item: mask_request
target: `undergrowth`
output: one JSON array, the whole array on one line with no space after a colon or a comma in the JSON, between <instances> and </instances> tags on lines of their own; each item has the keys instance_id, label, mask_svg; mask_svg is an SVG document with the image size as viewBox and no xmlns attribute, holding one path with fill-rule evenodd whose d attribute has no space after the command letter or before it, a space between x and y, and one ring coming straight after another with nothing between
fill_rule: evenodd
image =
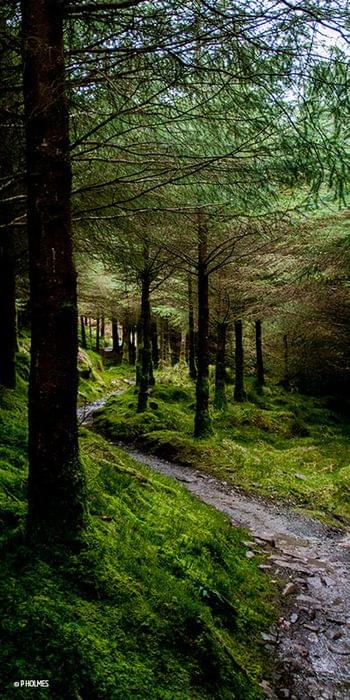
<instances>
[{"instance_id":1,"label":"undergrowth","mask_svg":"<svg viewBox=\"0 0 350 700\"><path fill-rule=\"evenodd\" d=\"M226 480L268 496L284 498L293 505L330 522L348 521L350 513L350 432L348 419L333 408L331 399L319 399L288 392L273 384L258 393L252 380L247 380L248 392L247 402L236 404L229 400L226 411L212 411L213 435L203 440L193 439L194 387L181 371L170 370L157 376L157 385L152 389L148 410L142 414L135 413L136 400L132 389L119 397L113 397L95 417L96 428L111 439L137 443L143 448L159 456L207 471Z\"/></svg>"},{"instance_id":2,"label":"undergrowth","mask_svg":"<svg viewBox=\"0 0 350 700\"><path fill-rule=\"evenodd\" d=\"M232 527L225 517L196 500L178 484L141 466L100 437L84 429L81 433L82 457L88 478L90 522L82 550L71 553L60 550L29 549L23 536L26 507L26 382L20 376L16 391L3 391L0 395L0 501L1 547L0 594L1 605L0 696L5 699L38 698L88 700L130 698L169 700L255 699L264 697L258 684L265 661L259 639L260 631L267 628L275 613L275 590L265 574L258 570L258 557L248 561L242 539L247 536L240 530ZM13 683L22 679L49 679L50 689L15 689ZM122 398L124 408L129 398Z\"/></svg>"}]
</instances>

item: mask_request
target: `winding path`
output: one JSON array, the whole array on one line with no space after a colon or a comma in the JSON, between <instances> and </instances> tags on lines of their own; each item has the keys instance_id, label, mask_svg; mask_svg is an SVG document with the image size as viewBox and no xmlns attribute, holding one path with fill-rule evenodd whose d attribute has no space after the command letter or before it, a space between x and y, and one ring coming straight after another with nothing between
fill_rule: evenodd
<instances>
[{"instance_id":1,"label":"winding path","mask_svg":"<svg viewBox=\"0 0 350 700\"><path fill-rule=\"evenodd\" d=\"M249 495L223 481L211 477L197 470L147 455L133 448L119 445L137 461L180 482L190 491L204 502L226 514L233 523L249 530L254 541L247 541L247 556L252 559L257 551L265 551L267 559L260 567L273 574L277 571L286 578L284 615L267 633L262 635L263 641L276 660L276 671L271 682L264 681L262 685L268 698L288 698L292 700L350 700L350 532L344 533L298 514L281 503L269 502L262 498ZM94 411L105 403L105 399L89 406L85 416L79 414L84 423L91 426Z\"/></svg>"}]
</instances>

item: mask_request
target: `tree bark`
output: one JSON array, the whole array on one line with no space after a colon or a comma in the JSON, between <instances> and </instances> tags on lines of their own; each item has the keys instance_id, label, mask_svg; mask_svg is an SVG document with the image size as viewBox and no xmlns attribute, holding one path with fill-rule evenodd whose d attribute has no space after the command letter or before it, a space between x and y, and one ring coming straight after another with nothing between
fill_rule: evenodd
<instances>
[{"instance_id":1,"label":"tree bark","mask_svg":"<svg viewBox=\"0 0 350 700\"><path fill-rule=\"evenodd\" d=\"M193 299L192 278L189 274L188 281L188 353L189 375L191 379L196 380L197 376L196 359L196 344L194 322L194 306Z\"/></svg>"},{"instance_id":2,"label":"tree bark","mask_svg":"<svg viewBox=\"0 0 350 700\"><path fill-rule=\"evenodd\" d=\"M244 361L243 338L243 325L241 320L237 320L234 322L235 336L235 377L234 396L234 400L238 402L243 402L246 398L246 394L244 388Z\"/></svg>"},{"instance_id":3,"label":"tree bark","mask_svg":"<svg viewBox=\"0 0 350 700\"><path fill-rule=\"evenodd\" d=\"M118 365L121 361L121 354L122 346L120 346L119 342L118 323L116 319L112 317L112 349L115 360L115 361Z\"/></svg>"},{"instance_id":4,"label":"tree bark","mask_svg":"<svg viewBox=\"0 0 350 700\"><path fill-rule=\"evenodd\" d=\"M148 399L148 391L152 359L151 346L151 320L150 297L150 280L148 272L144 272L142 278L141 316L142 330L141 363L139 379L139 386L137 411L142 412L147 409Z\"/></svg>"},{"instance_id":5,"label":"tree bark","mask_svg":"<svg viewBox=\"0 0 350 700\"><path fill-rule=\"evenodd\" d=\"M198 262L197 266L198 282L198 359L196 390L196 406L194 432L195 437L204 437L211 433L211 423L209 413L209 306L207 256L207 232L205 226L200 222L198 229Z\"/></svg>"},{"instance_id":6,"label":"tree bark","mask_svg":"<svg viewBox=\"0 0 350 700\"><path fill-rule=\"evenodd\" d=\"M15 267L15 261L13 247L13 241L14 231L11 227L0 229L0 326L1 330L0 351L0 385L7 388L13 389L16 385L16 351L17 345L16 322L16 302L15 298L16 290ZM4 217L0 217L2 221Z\"/></svg>"},{"instance_id":7,"label":"tree bark","mask_svg":"<svg viewBox=\"0 0 350 700\"><path fill-rule=\"evenodd\" d=\"M217 409L222 409L226 406L227 402L225 389L226 371L226 344L227 322L218 322L217 327L217 337L216 360L215 383L215 391L214 404Z\"/></svg>"},{"instance_id":8,"label":"tree bark","mask_svg":"<svg viewBox=\"0 0 350 700\"><path fill-rule=\"evenodd\" d=\"M81 345L83 349L87 349L86 334L85 325L84 316L80 316L81 336Z\"/></svg>"},{"instance_id":9,"label":"tree bark","mask_svg":"<svg viewBox=\"0 0 350 700\"><path fill-rule=\"evenodd\" d=\"M69 150L69 128L64 75L63 17L64 4L58 0L21 0L22 23L23 89L24 94L28 215L28 231L32 324L30 387L29 392L29 472L28 495L28 535L32 538L40 537L47 542L53 539L69 541L78 536L85 522L86 508L86 495L84 474L79 458L76 405L78 380L77 355L78 350L76 276L73 262L70 201L71 195L71 172Z\"/></svg>"},{"instance_id":10,"label":"tree bark","mask_svg":"<svg viewBox=\"0 0 350 700\"><path fill-rule=\"evenodd\" d=\"M263 354L262 341L262 324L260 319L255 322L255 329L256 351L256 361L257 383L260 388L265 384L264 371Z\"/></svg>"},{"instance_id":11,"label":"tree bark","mask_svg":"<svg viewBox=\"0 0 350 700\"><path fill-rule=\"evenodd\" d=\"M96 340L95 349L96 353L99 353L100 351L100 319L101 318L97 317L96 322Z\"/></svg>"},{"instance_id":12,"label":"tree bark","mask_svg":"<svg viewBox=\"0 0 350 700\"><path fill-rule=\"evenodd\" d=\"M102 343L102 350L104 349L105 341L105 319L104 315L101 316L100 327L100 339Z\"/></svg>"},{"instance_id":13,"label":"tree bark","mask_svg":"<svg viewBox=\"0 0 350 700\"><path fill-rule=\"evenodd\" d=\"M92 347L92 320L90 316L89 321L89 342L90 350Z\"/></svg>"},{"instance_id":14,"label":"tree bark","mask_svg":"<svg viewBox=\"0 0 350 700\"><path fill-rule=\"evenodd\" d=\"M151 321L151 334L152 356L152 360L153 368L158 370L159 364L159 358L158 335L158 325L156 320Z\"/></svg>"}]
</instances>

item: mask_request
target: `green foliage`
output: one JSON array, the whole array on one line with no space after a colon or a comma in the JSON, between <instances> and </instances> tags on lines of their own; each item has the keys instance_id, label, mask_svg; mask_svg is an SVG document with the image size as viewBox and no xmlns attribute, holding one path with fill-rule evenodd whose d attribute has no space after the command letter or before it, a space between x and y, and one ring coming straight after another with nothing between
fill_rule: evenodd
<instances>
[{"instance_id":1,"label":"green foliage","mask_svg":"<svg viewBox=\"0 0 350 700\"><path fill-rule=\"evenodd\" d=\"M225 517L196 500L178 484L142 466L98 436L84 429L81 435L82 457L87 476L90 513L90 526L80 549L71 553L58 549L30 549L23 539L23 517L25 513L26 445L25 411L26 384L20 379L16 391L1 393L0 521L2 526L0 588L1 611L0 634L3 641L0 650L1 698L27 698L29 690L13 688L13 682L22 678L49 678L51 689L35 689L36 698L71 699L138 698L173 700L252 699L263 698L258 684L263 663L266 675L266 662L259 640L260 631L268 626L275 612L274 590L265 575L257 569L258 558L247 561L242 540L247 536L241 530L232 527ZM180 416L180 410L174 402L174 387L161 387L157 395L163 421L167 414L159 395L168 392L173 399L171 407ZM131 390L119 400L125 411L134 395ZM108 409L113 412L117 403L113 398ZM190 401L192 395L184 389L184 394Z\"/></svg>"}]
</instances>

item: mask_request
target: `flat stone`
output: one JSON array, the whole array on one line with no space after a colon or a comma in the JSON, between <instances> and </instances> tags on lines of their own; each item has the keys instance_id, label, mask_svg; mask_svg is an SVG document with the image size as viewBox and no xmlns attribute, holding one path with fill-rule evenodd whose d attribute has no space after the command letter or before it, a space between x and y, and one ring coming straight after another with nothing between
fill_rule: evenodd
<instances>
[{"instance_id":1,"label":"flat stone","mask_svg":"<svg viewBox=\"0 0 350 700\"><path fill-rule=\"evenodd\" d=\"M300 480L306 480L307 477L304 475L300 473L296 473L295 472L294 477Z\"/></svg>"},{"instance_id":2,"label":"flat stone","mask_svg":"<svg viewBox=\"0 0 350 700\"><path fill-rule=\"evenodd\" d=\"M309 630L314 633L319 632L320 628L320 626L316 624L310 623L304 623L303 627Z\"/></svg>"},{"instance_id":3,"label":"flat stone","mask_svg":"<svg viewBox=\"0 0 350 700\"><path fill-rule=\"evenodd\" d=\"M289 582L285 587L283 590L282 594L283 596L287 596L292 594L298 592L298 587L296 583L294 582Z\"/></svg>"},{"instance_id":4,"label":"flat stone","mask_svg":"<svg viewBox=\"0 0 350 700\"><path fill-rule=\"evenodd\" d=\"M259 569L263 571L267 571L272 569L272 566L268 564L260 564L258 567Z\"/></svg>"},{"instance_id":5,"label":"flat stone","mask_svg":"<svg viewBox=\"0 0 350 700\"><path fill-rule=\"evenodd\" d=\"M255 556L254 552L250 551L247 551L246 553L246 557L247 559L251 559L255 557Z\"/></svg>"},{"instance_id":6,"label":"flat stone","mask_svg":"<svg viewBox=\"0 0 350 700\"><path fill-rule=\"evenodd\" d=\"M290 617L290 620L292 624L296 623L298 619L298 615L296 613L292 613Z\"/></svg>"},{"instance_id":7,"label":"flat stone","mask_svg":"<svg viewBox=\"0 0 350 700\"><path fill-rule=\"evenodd\" d=\"M340 655L350 655L350 645L346 644L341 645L329 644L328 647L332 652L337 654Z\"/></svg>"},{"instance_id":8,"label":"flat stone","mask_svg":"<svg viewBox=\"0 0 350 700\"><path fill-rule=\"evenodd\" d=\"M267 532L264 532L260 533L256 533L255 538L257 540L270 544L271 547L275 547L275 538L273 534Z\"/></svg>"},{"instance_id":9,"label":"flat stone","mask_svg":"<svg viewBox=\"0 0 350 700\"><path fill-rule=\"evenodd\" d=\"M266 642L276 643L277 639L276 635L263 632L261 634L261 638Z\"/></svg>"}]
</instances>

